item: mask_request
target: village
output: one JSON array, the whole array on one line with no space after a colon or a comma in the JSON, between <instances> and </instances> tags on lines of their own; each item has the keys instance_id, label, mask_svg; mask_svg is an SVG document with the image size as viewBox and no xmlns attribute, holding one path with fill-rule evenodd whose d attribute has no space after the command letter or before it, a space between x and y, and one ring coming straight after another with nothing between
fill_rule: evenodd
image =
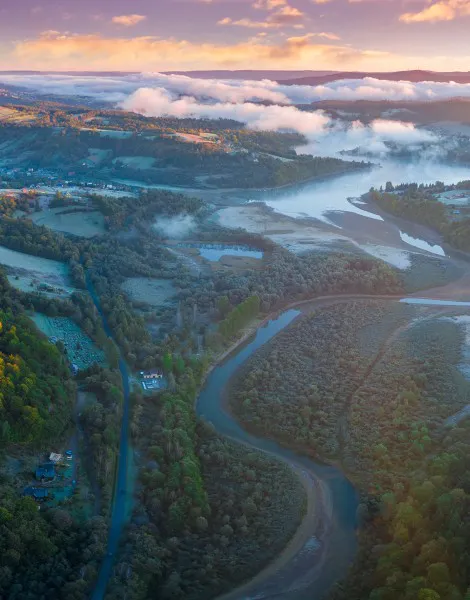
<instances>
[{"instance_id":1,"label":"village","mask_svg":"<svg viewBox=\"0 0 470 600\"><path fill-rule=\"evenodd\" d=\"M129 185L96 179L93 174L93 180L81 178L75 171L69 171L63 176L59 175L57 170L17 166L13 167L0 165L0 189L3 193L7 192L16 193L21 192L26 193L34 191L40 194L53 194L58 191L75 197L78 192L82 194L91 193L108 194L114 192L119 192L132 196L134 187Z\"/></svg>"}]
</instances>

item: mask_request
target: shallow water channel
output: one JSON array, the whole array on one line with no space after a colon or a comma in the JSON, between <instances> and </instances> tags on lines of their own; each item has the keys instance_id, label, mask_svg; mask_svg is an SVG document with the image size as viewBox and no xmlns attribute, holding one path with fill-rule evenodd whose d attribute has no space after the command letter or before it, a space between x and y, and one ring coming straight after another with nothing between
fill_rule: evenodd
<instances>
[{"instance_id":1,"label":"shallow water channel","mask_svg":"<svg viewBox=\"0 0 470 600\"><path fill-rule=\"evenodd\" d=\"M316 536L316 526L307 536L305 543L292 560L266 581L258 583L254 582L253 587L230 597L243 599L268 598L273 595L277 598L290 598L316 600L322 597L332 584L344 575L356 552L356 512L358 505L358 495L354 487L339 469L306 458L284 448L273 441L252 435L245 431L224 408L224 393L231 379L241 365L258 349L291 323L301 313L297 310L287 310L258 330L254 337L239 348L220 365L211 372L197 402L197 414L206 420L212 422L217 431L236 440L272 454L290 464L299 467L304 475L322 481L326 490L325 513L331 513L320 516L320 527L328 522L328 530L320 541Z\"/></svg>"},{"instance_id":2,"label":"shallow water channel","mask_svg":"<svg viewBox=\"0 0 470 600\"><path fill-rule=\"evenodd\" d=\"M213 424L218 433L268 453L289 464L313 484L315 497L320 506L320 517L317 523L309 521L301 525L305 535L303 545L278 569L273 569L266 578L261 576L237 590L224 596L224 600L258 600L272 598L279 600L321 600L333 584L346 576L348 568L354 559L357 547L356 531L357 525L358 491L338 468L315 461L285 448L271 440L250 434L237 422L227 409L226 394L232 379L243 364L258 350L294 321L300 315L318 306L355 299L359 300L367 297L358 296L312 301L303 311L291 309L283 312L260 328L253 337L240 346L219 365L212 370L197 401L197 415ZM422 298L397 298L400 302L432 306L470 306L470 302L460 302Z\"/></svg>"}]
</instances>

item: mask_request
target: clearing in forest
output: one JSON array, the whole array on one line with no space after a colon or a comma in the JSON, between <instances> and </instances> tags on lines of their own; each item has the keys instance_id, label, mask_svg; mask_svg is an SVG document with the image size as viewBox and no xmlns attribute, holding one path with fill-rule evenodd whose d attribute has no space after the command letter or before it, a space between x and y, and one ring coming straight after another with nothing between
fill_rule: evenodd
<instances>
[{"instance_id":1,"label":"clearing in forest","mask_svg":"<svg viewBox=\"0 0 470 600\"><path fill-rule=\"evenodd\" d=\"M176 291L171 280L140 277L126 279L127 280L121 286L125 293L135 302L141 302L155 307L159 307L169 303L174 296Z\"/></svg>"},{"instance_id":2,"label":"clearing in forest","mask_svg":"<svg viewBox=\"0 0 470 600\"><path fill-rule=\"evenodd\" d=\"M68 268L66 264L58 261L31 255L13 250L0 245L0 264L10 267L47 275L51 275L61 277L66 277L68 274Z\"/></svg>"},{"instance_id":3,"label":"clearing in forest","mask_svg":"<svg viewBox=\"0 0 470 600\"><path fill-rule=\"evenodd\" d=\"M71 211L62 207L60 208L53 208L46 211L38 212L32 214L31 219L36 225L45 226L55 231L66 233L81 237L89 238L104 234L105 232L105 225L104 216L98 211Z\"/></svg>"},{"instance_id":4,"label":"clearing in forest","mask_svg":"<svg viewBox=\"0 0 470 600\"><path fill-rule=\"evenodd\" d=\"M89 336L84 333L72 320L64 317L49 317L41 313L35 313L32 317L32 319L40 331L50 338L63 342L70 362L77 365L80 370L89 367L95 363L101 364L105 364L105 356L103 351L96 347L96 346Z\"/></svg>"},{"instance_id":5,"label":"clearing in forest","mask_svg":"<svg viewBox=\"0 0 470 600\"><path fill-rule=\"evenodd\" d=\"M113 160L114 163L118 162L122 163L126 167L136 169L145 170L149 169L153 167L155 163L155 159L153 157L145 156L120 156Z\"/></svg>"},{"instance_id":6,"label":"clearing in forest","mask_svg":"<svg viewBox=\"0 0 470 600\"><path fill-rule=\"evenodd\" d=\"M75 290L71 284L67 265L58 261L31 255L13 250L0 246L0 263L6 267L7 275L10 285L19 290L28 293L38 292L50 298L65 297L70 296Z\"/></svg>"}]
</instances>

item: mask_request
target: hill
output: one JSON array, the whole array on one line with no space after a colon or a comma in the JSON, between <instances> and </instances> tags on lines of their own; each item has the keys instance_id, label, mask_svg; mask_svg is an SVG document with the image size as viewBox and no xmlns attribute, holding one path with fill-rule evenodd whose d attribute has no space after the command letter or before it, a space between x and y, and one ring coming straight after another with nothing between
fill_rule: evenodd
<instances>
[{"instance_id":1,"label":"hill","mask_svg":"<svg viewBox=\"0 0 470 600\"><path fill-rule=\"evenodd\" d=\"M342 72L330 73L319 75L310 75L306 77L294 78L287 80L277 80L280 82L290 85L309 85L313 86L325 84L344 79L356 79L373 78L381 80L394 81L409 81L414 83L427 81L444 83L453 82L464 84L470 82L470 72L450 72L446 73L420 70L410 70L408 71L386 72Z\"/></svg>"}]
</instances>

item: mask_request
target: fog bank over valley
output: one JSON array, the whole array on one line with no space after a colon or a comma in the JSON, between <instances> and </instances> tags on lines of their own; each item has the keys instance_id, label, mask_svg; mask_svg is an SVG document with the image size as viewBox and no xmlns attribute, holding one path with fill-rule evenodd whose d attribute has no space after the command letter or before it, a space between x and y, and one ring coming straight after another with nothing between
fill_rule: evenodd
<instances>
[{"instance_id":1,"label":"fog bank over valley","mask_svg":"<svg viewBox=\"0 0 470 600\"><path fill-rule=\"evenodd\" d=\"M419 128L411 122L405 123L388 118L394 111L384 111L383 118L376 118L369 122L333 117L322 110L301 110L297 105L306 105L325 100L339 100L350 102L361 100L386 101L428 102L453 98L470 98L470 84L427 82L387 81L371 78L335 81L322 85L288 85L272 81L197 79L182 75L167 75L159 73L102 76L48 74L22 75L0 74L0 83L46 95L77 96L107 103L120 108L152 117L158 117L232 119L244 123L249 129L271 131L295 131L306 136L310 146L301 151L324 156L332 155L342 151L367 149L368 155L383 156L390 151L389 143L399 147L413 145L412 149L431 152L430 159L444 151L436 133Z\"/></svg>"}]
</instances>

